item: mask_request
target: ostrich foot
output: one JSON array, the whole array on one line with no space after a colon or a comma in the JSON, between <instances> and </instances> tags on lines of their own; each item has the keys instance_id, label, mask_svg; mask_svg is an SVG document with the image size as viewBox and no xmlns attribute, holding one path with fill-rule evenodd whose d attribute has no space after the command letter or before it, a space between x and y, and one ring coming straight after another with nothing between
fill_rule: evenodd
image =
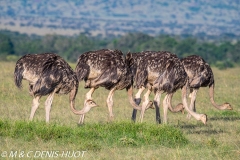
<instances>
[{"instance_id":1,"label":"ostrich foot","mask_svg":"<svg viewBox=\"0 0 240 160\"><path fill-rule=\"evenodd\" d=\"M82 123L77 123L77 126L80 127L84 126L86 124Z\"/></svg>"},{"instance_id":2,"label":"ostrich foot","mask_svg":"<svg viewBox=\"0 0 240 160\"><path fill-rule=\"evenodd\" d=\"M112 114L110 117L109 115L108 122L110 122L114 121L114 116Z\"/></svg>"}]
</instances>

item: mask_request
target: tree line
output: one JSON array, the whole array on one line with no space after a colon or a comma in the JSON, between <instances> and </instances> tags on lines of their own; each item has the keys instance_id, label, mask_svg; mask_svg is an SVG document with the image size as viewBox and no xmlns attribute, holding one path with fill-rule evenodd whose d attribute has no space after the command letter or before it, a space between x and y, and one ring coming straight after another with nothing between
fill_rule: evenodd
<instances>
[{"instance_id":1,"label":"tree line","mask_svg":"<svg viewBox=\"0 0 240 160\"><path fill-rule=\"evenodd\" d=\"M169 51L176 54L180 58L195 54L202 57L210 64L222 69L233 67L240 64L240 40L230 41L229 39L224 41L213 41L201 40L195 37L189 36L185 37L165 35L153 36L141 33L129 33L123 36L100 37L98 36L94 37L83 34L72 36L50 35L41 36L21 34L17 32L1 31L0 34L0 60L15 60L19 57L26 54L49 52L57 53L65 59L71 62L76 62L80 54L88 51L102 49L102 48L117 49L121 50L123 53L132 52L138 52L148 50L163 51L161 50Z\"/></svg>"}]
</instances>

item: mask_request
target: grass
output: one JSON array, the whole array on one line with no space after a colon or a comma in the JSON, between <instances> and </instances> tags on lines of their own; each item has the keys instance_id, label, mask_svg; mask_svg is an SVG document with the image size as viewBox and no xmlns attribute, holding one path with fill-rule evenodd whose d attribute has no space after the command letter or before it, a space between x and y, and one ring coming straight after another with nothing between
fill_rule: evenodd
<instances>
[{"instance_id":1,"label":"grass","mask_svg":"<svg viewBox=\"0 0 240 160\"><path fill-rule=\"evenodd\" d=\"M47 125L42 122L35 122L17 121L13 122L5 121L0 121L0 135L6 137L10 137L14 139L19 138L25 141L33 141L39 139L45 142L49 142L50 140L54 140L55 142L60 144L69 143L77 145L82 149L89 150L99 150L105 146L115 147L122 146L132 146L141 147L147 144L156 145L160 145L172 148L182 146L188 143L188 141L181 131L171 126L165 125L160 126L154 125L138 124L134 124L130 122L123 122L104 124L92 124L86 125L79 127L74 127L64 126L56 124L51 124Z\"/></svg>"},{"instance_id":2,"label":"grass","mask_svg":"<svg viewBox=\"0 0 240 160\"><path fill-rule=\"evenodd\" d=\"M131 114L132 110L127 98L126 90L117 91L114 96L114 104L113 111L115 116L114 121L109 122L106 104L106 100L108 92L104 88L100 88L94 92L93 98L98 103L99 107L92 109L86 116L85 125L79 127L77 124L79 117L70 112L68 95L60 95L54 97L49 125L45 123L45 117L44 102L46 97L41 98L39 107L32 123L28 120L30 113L32 98L28 93L28 85L24 80L22 90L16 89L13 79L14 63L8 62L0 62L0 103L0 144L1 142L0 152L23 151L27 152L30 151L87 151L84 155L83 159L177 159L240 159L240 107L239 103L240 91L240 85L238 84L240 79L240 68L235 68L224 70L220 70L213 68L215 79L215 99L218 104L229 102L233 107L234 111L220 111L215 109L211 104L208 95L208 88L202 88L199 90L196 104L197 112L208 114L208 121L206 126L193 119L188 120L185 115L179 113L175 114L168 112L168 125L155 125L155 111L150 109L145 113L143 125L139 123L131 124ZM76 101L76 108L82 108L83 101L87 90L83 89L83 85L81 82ZM179 91L174 95L173 104L178 104L181 100ZM67 157L57 157L64 159ZM164 94L161 99L163 101Z\"/></svg>"}]
</instances>

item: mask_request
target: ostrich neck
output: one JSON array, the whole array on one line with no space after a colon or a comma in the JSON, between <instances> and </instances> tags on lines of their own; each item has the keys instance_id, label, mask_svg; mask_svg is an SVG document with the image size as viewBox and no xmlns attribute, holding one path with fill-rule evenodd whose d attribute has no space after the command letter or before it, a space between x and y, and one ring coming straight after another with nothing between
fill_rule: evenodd
<instances>
[{"instance_id":1,"label":"ostrich neck","mask_svg":"<svg viewBox=\"0 0 240 160\"><path fill-rule=\"evenodd\" d=\"M223 105L219 105L215 103L214 98L214 85L213 83L210 87L209 85L209 92L210 100L213 106L218 109L220 110L224 110L225 109Z\"/></svg>"},{"instance_id":2,"label":"ostrich neck","mask_svg":"<svg viewBox=\"0 0 240 160\"><path fill-rule=\"evenodd\" d=\"M221 110L225 110L226 109L224 105L220 105L216 104L213 97L211 97L210 100L213 106L218 109Z\"/></svg>"},{"instance_id":3,"label":"ostrich neck","mask_svg":"<svg viewBox=\"0 0 240 160\"><path fill-rule=\"evenodd\" d=\"M131 84L130 88L127 89L129 101L132 106L134 109L141 110L141 107L137 105L133 99L133 88Z\"/></svg>"},{"instance_id":4,"label":"ostrich neck","mask_svg":"<svg viewBox=\"0 0 240 160\"><path fill-rule=\"evenodd\" d=\"M190 110L188 107L187 102L187 86L185 85L182 89L182 102L184 106L184 107L187 111L189 113L197 120L201 120L201 118L202 114L199 114Z\"/></svg>"},{"instance_id":5,"label":"ostrich neck","mask_svg":"<svg viewBox=\"0 0 240 160\"><path fill-rule=\"evenodd\" d=\"M183 105L182 104L178 104L174 109L172 106L172 102L171 104L172 100L173 94L169 94L169 103L168 107L169 105L168 109L172 112L175 113L181 111L183 109Z\"/></svg>"},{"instance_id":6,"label":"ostrich neck","mask_svg":"<svg viewBox=\"0 0 240 160\"><path fill-rule=\"evenodd\" d=\"M73 86L75 87L71 90L69 97L70 101L70 107L73 113L79 115L81 115L87 113L91 108L88 106L84 105L84 107L81 111L80 109L79 111L75 109L75 99L77 92L78 91L77 86Z\"/></svg>"}]
</instances>

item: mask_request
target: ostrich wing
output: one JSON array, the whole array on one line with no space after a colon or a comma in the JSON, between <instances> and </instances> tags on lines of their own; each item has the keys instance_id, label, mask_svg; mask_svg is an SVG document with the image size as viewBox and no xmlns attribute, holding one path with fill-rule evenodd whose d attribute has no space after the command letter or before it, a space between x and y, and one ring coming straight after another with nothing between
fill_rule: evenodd
<instances>
[{"instance_id":1,"label":"ostrich wing","mask_svg":"<svg viewBox=\"0 0 240 160\"><path fill-rule=\"evenodd\" d=\"M33 87L33 91L35 95L45 95L49 94L55 90L59 89L56 87L62 82L64 82L64 79L63 74L66 74L67 70L68 67L68 69L70 68L62 58L56 55L48 58L43 65L42 71L41 72L40 77L36 83ZM63 83L60 85L64 85Z\"/></svg>"}]
</instances>

